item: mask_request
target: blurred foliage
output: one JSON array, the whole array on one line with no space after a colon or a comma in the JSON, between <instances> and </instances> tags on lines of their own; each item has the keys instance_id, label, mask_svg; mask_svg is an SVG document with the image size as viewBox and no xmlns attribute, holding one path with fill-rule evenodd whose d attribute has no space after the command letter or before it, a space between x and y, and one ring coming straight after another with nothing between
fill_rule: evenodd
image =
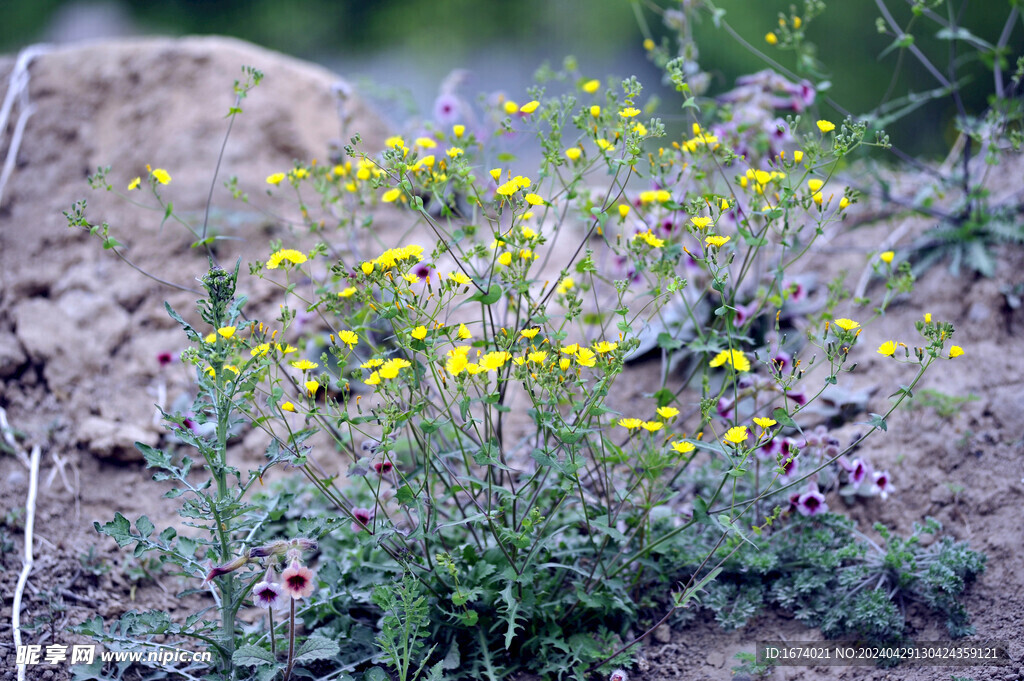
<instances>
[{"instance_id":1,"label":"blurred foliage","mask_svg":"<svg viewBox=\"0 0 1024 681\"><path fill-rule=\"evenodd\" d=\"M326 61L340 55L370 55L396 45L423 54L424 61L453 68L469 66L474 52L494 47L520 57L523 69L531 73L544 57L578 56L585 67L589 59L604 61L632 51L641 59L640 34L633 12L648 0L443 0L304 0L298 3L275 0L117 0L144 31L166 34L227 34L307 59ZM874 2L831 1L823 15L807 27L808 39L820 46L819 61L833 88L827 94L847 111L857 114L871 111L887 100L936 87L934 80L914 59L897 64L897 52L878 58L891 41L874 29L879 10ZM796 67L791 53L774 50L762 38L777 25L779 14L797 12L803 3L790 0L719 0L727 21L756 49L788 68ZM956 136L953 105L948 98L924 105L915 116L886 127L899 146L912 154L941 155ZM702 65L716 77L711 92L728 90L738 76L764 68L764 62L751 52L740 50L707 20L697 33ZM76 3L66 0L38 0L24 3L8 3L0 27L0 51L10 52L39 38L58 11ZM995 43L1011 0L961 1L958 23L985 40ZM968 111L983 111L992 78L973 54L976 63L957 63L967 79L961 87ZM947 63L951 43L927 34L915 36L917 45L941 65ZM911 12L906 0L887 0L886 5L901 25L906 25ZM1012 61L1024 44L1024 27L1018 25L1010 42ZM653 29L665 32L651 12L644 10ZM822 116L843 117L824 105ZM656 0L660 7L677 6L676 1ZM407 76L416 77L415 65L411 65Z\"/></svg>"}]
</instances>

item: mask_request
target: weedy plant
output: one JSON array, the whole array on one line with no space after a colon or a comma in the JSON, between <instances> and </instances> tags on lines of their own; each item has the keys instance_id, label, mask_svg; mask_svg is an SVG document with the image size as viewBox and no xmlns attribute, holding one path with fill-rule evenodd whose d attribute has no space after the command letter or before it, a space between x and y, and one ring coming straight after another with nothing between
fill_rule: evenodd
<instances>
[{"instance_id":1,"label":"weedy plant","mask_svg":"<svg viewBox=\"0 0 1024 681\"><path fill-rule=\"evenodd\" d=\"M934 363L958 357L951 324L926 317L916 325L918 340L872 338L868 350L909 366L907 384L896 389L886 414L872 414L861 436L844 445L826 429L811 429L808 407L851 372L869 332L843 313L849 298L839 280L813 298L798 265L857 197L835 179L835 169L861 146L888 144L860 121L807 120L815 88L768 71L753 75L715 102L699 96L704 84L687 37L686 13L665 15L680 30L682 57L668 58L666 45L644 44L681 96L691 131L661 144L666 127L650 113L635 77L613 85L583 76L574 60L543 72L524 105L500 95L488 98L481 116L450 92L438 99L434 117L410 135L390 137L381 152L364 149L358 134L331 164L302 163L267 177L268 193L297 199L302 217L248 272L280 289L276 319L250 319L235 292L239 273L213 266L202 281L201 327L168 308L190 342L180 361L195 368L196 398L187 411L164 414L176 440L200 459L140 445L148 465L180 501L187 533L120 516L96 529L143 556L151 552L187 585L182 597L210 596L213 603L178 623L163 613L130 613L108 627L98 617L79 628L111 645L192 641L215 652L215 669L178 668L179 673L226 679L305 676L395 678L504 678L518 670L577 679L628 665L638 639L625 636L706 606L727 626L739 626L766 603L777 603L831 635L903 636L902 602L915 598L948 616L955 636L968 631L957 597L983 558L945 539L925 549L880 527L881 545L829 510L826 495L884 498L894 490L889 474L852 455L864 438L876 433ZM228 463L229 433L240 427L260 429L267 439L266 464L245 473ZM662 359L639 398L626 399L630 363L648 354ZM165 219L180 219L163 196L171 174L154 168L127 188L148 186ZM67 213L69 224L95 234L121 255L107 225L88 222L83 201ZM529 176L510 151L533 135L541 157ZM881 269L891 283L875 314L910 280L889 258ZM302 475L267 490L256 484L274 466ZM112 192L109 170L100 170L92 185ZM322 463L337 454L346 462L342 476ZM206 227L192 228L197 247L210 246ZM260 79L249 69L238 100ZM247 198L234 177L227 186L241 201Z\"/></svg>"}]
</instances>

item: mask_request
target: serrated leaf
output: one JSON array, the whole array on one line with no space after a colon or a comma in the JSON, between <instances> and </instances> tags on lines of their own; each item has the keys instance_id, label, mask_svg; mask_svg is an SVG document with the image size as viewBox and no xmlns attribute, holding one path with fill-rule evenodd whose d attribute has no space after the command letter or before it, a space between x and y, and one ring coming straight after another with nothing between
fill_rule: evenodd
<instances>
[{"instance_id":1,"label":"serrated leaf","mask_svg":"<svg viewBox=\"0 0 1024 681\"><path fill-rule=\"evenodd\" d=\"M298 650L295 657L295 662L304 662L328 659L334 657L340 653L340 645L335 641L322 636L314 636L308 638L302 646Z\"/></svg>"},{"instance_id":2,"label":"serrated leaf","mask_svg":"<svg viewBox=\"0 0 1024 681\"><path fill-rule=\"evenodd\" d=\"M120 512L116 512L113 520L101 526L98 522L94 522L94 527L97 532L114 538L120 547L124 547L136 540L130 531L131 523Z\"/></svg>"},{"instance_id":3,"label":"serrated leaf","mask_svg":"<svg viewBox=\"0 0 1024 681\"><path fill-rule=\"evenodd\" d=\"M242 646L234 651L232 658L232 662L236 665L254 666L271 665L278 663L271 653L265 649L254 646Z\"/></svg>"}]
</instances>

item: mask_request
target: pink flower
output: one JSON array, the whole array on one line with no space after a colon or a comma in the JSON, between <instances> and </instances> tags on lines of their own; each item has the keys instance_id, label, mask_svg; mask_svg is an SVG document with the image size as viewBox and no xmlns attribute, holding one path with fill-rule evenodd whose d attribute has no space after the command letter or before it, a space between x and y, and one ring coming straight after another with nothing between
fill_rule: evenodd
<instances>
[{"instance_id":1,"label":"pink flower","mask_svg":"<svg viewBox=\"0 0 1024 681\"><path fill-rule=\"evenodd\" d=\"M374 517L374 510L358 507L352 508L352 515L354 520L351 526L353 531L357 533L367 528Z\"/></svg>"},{"instance_id":2,"label":"pink flower","mask_svg":"<svg viewBox=\"0 0 1024 681\"><path fill-rule=\"evenodd\" d=\"M393 470L393 463L388 460L384 460L374 463L373 466L374 470L380 475L385 475L389 473Z\"/></svg>"},{"instance_id":3,"label":"pink flower","mask_svg":"<svg viewBox=\"0 0 1024 681\"><path fill-rule=\"evenodd\" d=\"M175 360L175 356L170 352L162 352L157 354L157 358L158 364L162 367L166 366L170 364Z\"/></svg>"},{"instance_id":4,"label":"pink flower","mask_svg":"<svg viewBox=\"0 0 1024 681\"><path fill-rule=\"evenodd\" d=\"M300 564L297 560L293 560L289 567L284 570L281 575L284 591L294 599L300 599L308 597L312 594L315 586L315 572L307 567Z\"/></svg>"},{"instance_id":5,"label":"pink flower","mask_svg":"<svg viewBox=\"0 0 1024 681\"><path fill-rule=\"evenodd\" d=\"M812 483L808 486L808 490L798 497L796 503L796 509L802 516L809 517L828 511L828 507L824 496L818 489L816 483Z\"/></svg>"}]
</instances>

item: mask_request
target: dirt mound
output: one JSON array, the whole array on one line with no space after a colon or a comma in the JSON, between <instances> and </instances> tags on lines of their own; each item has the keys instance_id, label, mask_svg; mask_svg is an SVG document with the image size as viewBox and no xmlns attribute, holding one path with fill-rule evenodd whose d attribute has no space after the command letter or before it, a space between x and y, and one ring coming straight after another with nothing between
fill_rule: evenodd
<instances>
[{"instance_id":1,"label":"dirt mound","mask_svg":"<svg viewBox=\"0 0 1024 681\"><path fill-rule=\"evenodd\" d=\"M245 100L227 142L213 198L212 227L236 241L221 242L220 256L228 263L247 251L249 235L265 250L267 217L259 212L259 195L248 206L233 200L222 182L236 174L240 185L256 195L268 174L290 168L295 160L325 159L332 140L349 138L342 117L373 146L383 127L336 75L319 67L230 38L200 38L135 40L53 50L35 58L29 69L28 97L35 110L28 122L0 211L2 289L0 293L0 378L6 381L3 401L16 421L50 422L49 430L75 428L68 440L103 454L133 456L132 439L153 440L160 426L152 424L152 402L140 398L158 371L157 353L175 348L181 340L160 308L167 297L187 311L196 296L172 291L116 262L93 237L69 229L62 212L86 197L91 222L107 221L133 263L157 277L187 286L206 269L205 254L186 248L195 237L154 210L152 197L132 195L151 209L135 207L110 193L90 191L85 179L100 167L113 166L109 182L123 194L132 177L145 176L147 164L170 171L173 181L160 193L183 214L201 219L234 102L233 81L244 79L243 66L259 68L267 77ZM0 60L0 75L8 82L16 60ZM3 138L5 151L12 140L9 134Z\"/></svg>"}]
</instances>

